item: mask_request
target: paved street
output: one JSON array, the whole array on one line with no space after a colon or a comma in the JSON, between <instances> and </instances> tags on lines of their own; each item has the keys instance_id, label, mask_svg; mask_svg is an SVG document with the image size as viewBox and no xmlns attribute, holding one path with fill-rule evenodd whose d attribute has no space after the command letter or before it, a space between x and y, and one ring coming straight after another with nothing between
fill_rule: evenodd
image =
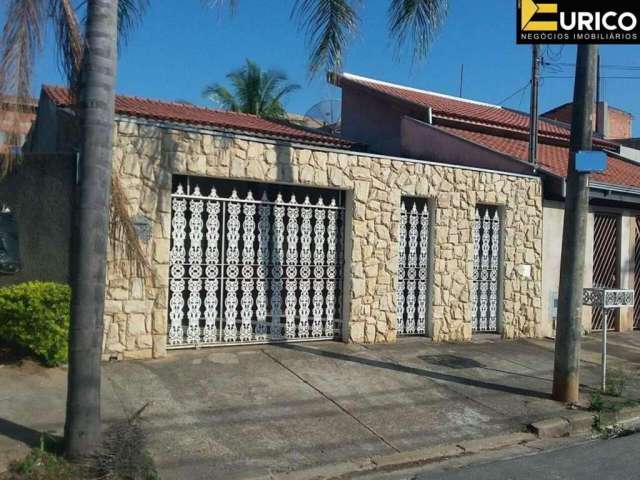
<instances>
[{"instance_id":1,"label":"paved street","mask_svg":"<svg viewBox=\"0 0 640 480\"><path fill-rule=\"evenodd\" d=\"M475 466L439 473L429 472L412 476L412 480L579 480L602 480L606 479L627 480L637 480L640 476L640 470L638 453L640 449L640 435L636 435L605 441L595 441L548 452Z\"/></svg>"},{"instance_id":2,"label":"paved street","mask_svg":"<svg viewBox=\"0 0 640 480\"><path fill-rule=\"evenodd\" d=\"M130 415L149 402L143 414L143 426L149 438L149 447L163 479L239 479L303 469L521 431L532 421L566 414L566 407L550 400L553 360L553 342L549 340L505 341L480 335L472 344L435 344L424 338L406 338L393 345L370 346L329 342L174 351L165 359L108 363L104 365L103 408L106 421ZM66 383L66 369L44 369L35 365L18 366L6 365L0 368L0 465L3 455L23 455L29 445L36 445L41 431L62 432ZM640 392L640 333L610 335L611 364L629 369L629 391ZM584 340L582 384L598 385L600 340L595 335ZM589 391L585 389L584 402L588 402Z\"/></svg>"}]
</instances>

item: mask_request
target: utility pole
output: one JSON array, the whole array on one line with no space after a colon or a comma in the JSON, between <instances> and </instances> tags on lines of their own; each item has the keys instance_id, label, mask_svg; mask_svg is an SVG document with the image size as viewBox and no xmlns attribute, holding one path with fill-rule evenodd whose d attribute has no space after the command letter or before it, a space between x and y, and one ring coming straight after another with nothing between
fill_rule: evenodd
<instances>
[{"instance_id":1,"label":"utility pole","mask_svg":"<svg viewBox=\"0 0 640 480\"><path fill-rule=\"evenodd\" d=\"M594 100L596 81L597 45L578 45L571 129L570 148L566 198L565 204L558 306L558 318L556 332L553 390L552 396L556 400L575 404L579 399L579 378L583 283L585 259L585 243L588 207L588 173L575 171L575 152L582 150L592 150Z\"/></svg>"},{"instance_id":2,"label":"utility pole","mask_svg":"<svg viewBox=\"0 0 640 480\"><path fill-rule=\"evenodd\" d=\"M528 161L532 164L536 164L537 160L538 140L538 99L540 68L540 46L537 44L532 44L532 66L531 89L530 111L529 130L529 144Z\"/></svg>"}]
</instances>

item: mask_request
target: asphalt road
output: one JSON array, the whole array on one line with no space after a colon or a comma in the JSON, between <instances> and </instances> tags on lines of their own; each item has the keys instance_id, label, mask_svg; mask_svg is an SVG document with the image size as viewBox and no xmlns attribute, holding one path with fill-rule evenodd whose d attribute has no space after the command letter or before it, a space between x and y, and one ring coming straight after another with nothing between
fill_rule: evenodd
<instances>
[{"instance_id":1,"label":"asphalt road","mask_svg":"<svg viewBox=\"0 0 640 480\"><path fill-rule=\"evenodd\" d=\"M411 478L418 480L561 480L600 480L604 479L627 480L640 480L640 434L637 434L612 440L591 442L548 452L475 466L466 467L441 473L430 472L416 475Z\"/></svg>"}]
</instances>

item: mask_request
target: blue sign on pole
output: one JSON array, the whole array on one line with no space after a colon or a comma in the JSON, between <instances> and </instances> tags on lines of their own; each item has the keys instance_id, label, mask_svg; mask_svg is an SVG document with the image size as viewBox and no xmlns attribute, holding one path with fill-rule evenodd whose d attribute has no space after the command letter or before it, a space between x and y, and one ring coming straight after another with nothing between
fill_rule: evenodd
<instances>
[{"instance_id":1,"label":"blue sign on pole","mask_svg":"<svg viewBox=\"0 0 640 480\"><path fill-rule=\"evenodd\" d=\"M603 151L576 151L575 160L576 171L581 172L604 172L607 167L607 154Z\"/></svg>"}]
</instances>

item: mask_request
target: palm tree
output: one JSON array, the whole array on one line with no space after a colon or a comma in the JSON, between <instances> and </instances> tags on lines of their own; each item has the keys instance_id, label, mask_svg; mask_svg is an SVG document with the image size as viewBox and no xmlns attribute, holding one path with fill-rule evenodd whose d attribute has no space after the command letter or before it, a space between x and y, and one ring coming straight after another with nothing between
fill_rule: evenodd
<instances>
[{"instance_id":1,"label":"palm tree","mask_svg":"<svg viewBox=\"0 0 640 480\"><path fill-rule=\"evenodd\" d=\"M65 431L66 452L73 459L95 452L100 442L100 365L106 273L107 237L123 235L129 246L127 252L137 261L145 263L131 223L127 220L126 211L121 201L124 196L111 172L112 138L118 35L133 25L148 0L89 0L80 2L86 15L84 32L71 0L5 0L5 19L0 47L0 93L15 96L17 106L29 96L36 53L41 49L45 22L53 21L60 61L66 72L77 102L81 153L78 207L75 217L73 257L69 379ZM357 9L363 2L356 0L296 0L291 14L305 31L311 51L309 69L312 76L320 71L340 69L346 45L356 30L359 20ZM416 61L423 57L446 12L447 0L390 0L388 12L390 33L400 49L409 41L413 42L412 56ZM214 6L228 4L233 8L238 0L204 0Z\"/></svg>"},{"instance_id":2,"label":"palm tree","mask_svg":"<svg viewBox=\"0 0 640 480\"><path fill-rule=\"evenodd\" d=\"M286 111L282 102L286 96L300 88L297 84L287 83L288 78L286 74L278 70L271 69L265 72L254 62L247 59L245 65L233 71L227 75L233 89L233 93L223 86L217 83L204 87L203 96L215 102L220 108L230 111L246 113L264 117L281 119L286 117Z\"/></svg>"},{"instance_id":3,"label":"palm tree","mask_svg":"<svg viewBox=\"0 0 640 480\"><path fill-rule=\"evenodd\" d=\"M0 53L0 92L13 91L18 102L30 95L32 70L36 52L42 47L42 34L46 20L53 20L61 59L76 101L76 124L79 128L80 164L78 191L74 216L71 280L72 288L67 405L65 427L65 450L70 459L79 459L96 451L101 442L100 392L101 361L108 233L121 234L130 239L131 225L118 201L110 208L111 167L117 51L118 27L125 29L132 26L136 15L141 12L147 0L131 0L109 1L87 0L85 12L75 11L69 0L9 0ZM86 17L83 34L77 14L84 13ZM134 246L130 251L139 256L142 251ZM109 229L115 218L116 227Z\"/></svg>"}]
</instances>

